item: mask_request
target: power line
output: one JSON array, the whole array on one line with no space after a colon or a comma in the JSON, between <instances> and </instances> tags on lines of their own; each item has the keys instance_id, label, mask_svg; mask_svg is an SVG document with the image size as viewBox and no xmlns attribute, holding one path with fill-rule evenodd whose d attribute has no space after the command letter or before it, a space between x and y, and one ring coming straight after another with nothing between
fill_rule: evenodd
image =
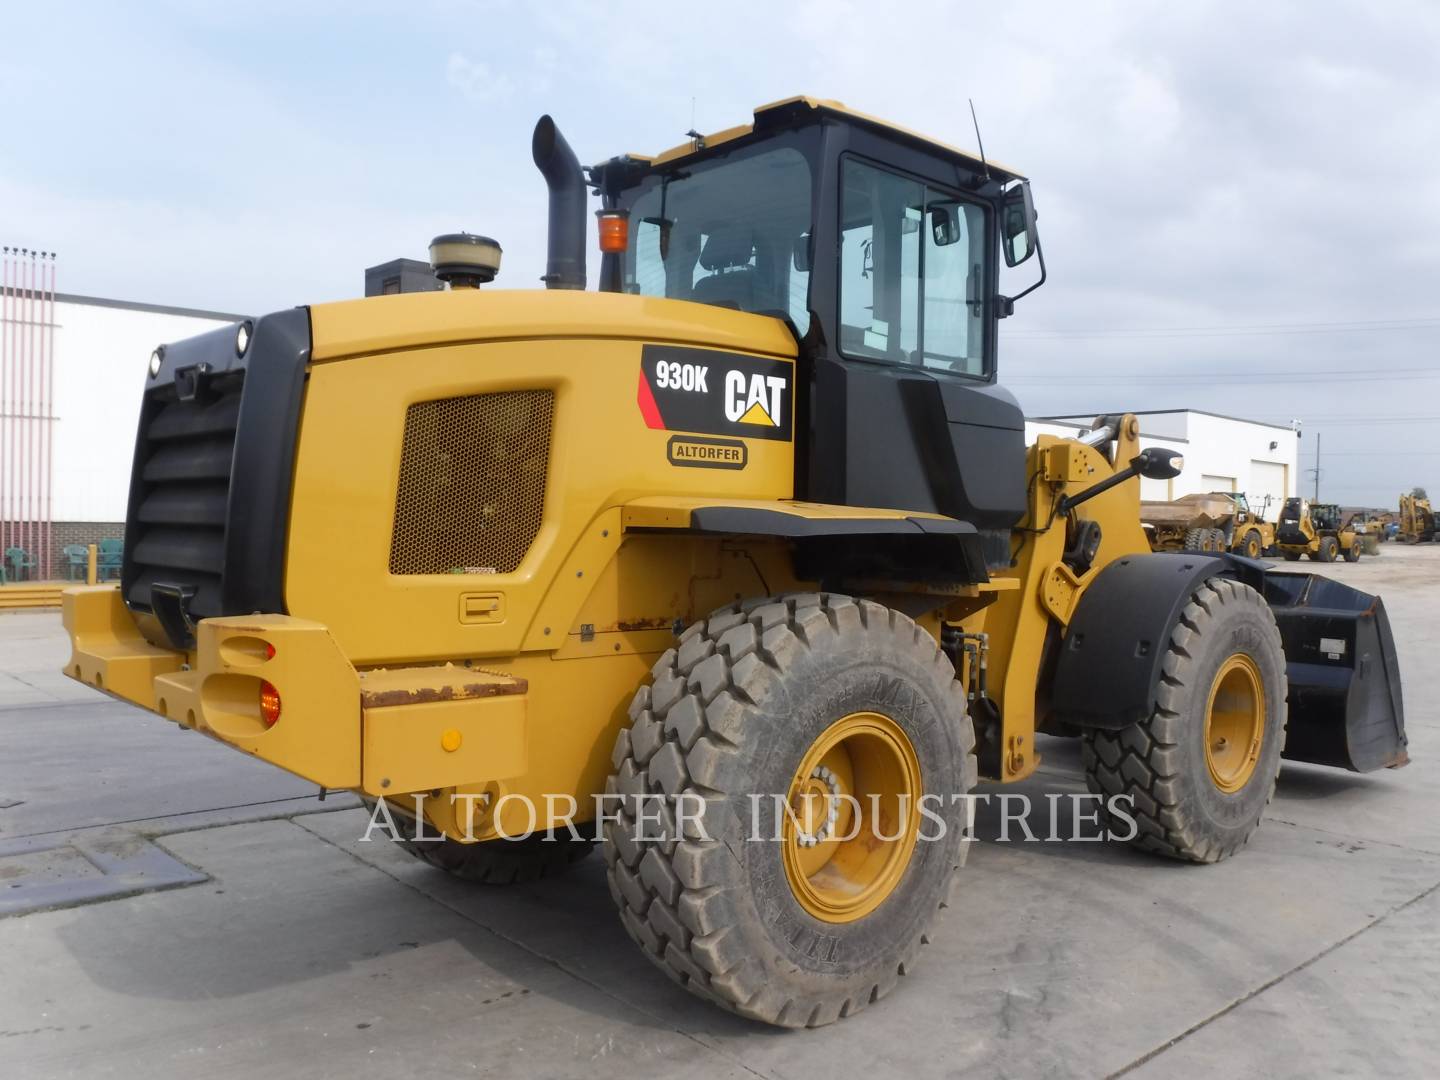
<instances>
[{"instance_id":1,"label":"power line","mask_svg":"<svg viewBox=\"0 0 1440 1080\"><path fill-rule=\"evenodd\" d=\"M1077 332L1102 332L1111 333L1173 331L1258 330L1300 328L1351 327L1366 327L1405 324L1430 323L1440 324L1440 315L1432 315L1373 320L1301 321L1253 324L1205 324L1194 326L1121 327L1115 328L1080 328ZM1073 328L1038 332L1074 332Z\"/></svg>"},{"instance_id":2,"label":"power line","mask_svg":"<svg viewBox=\"0 0 1440 1080\"><path fill-rule=\"evenodd\" d=\"M1323 372L1241 371L1160 372L1127 374L1119 373L1074 374L1068 373L1044 374L1036 373L1006 376L1006 383L1032 383L1039 382L1069 385L1078 385L1110 382L1120 384L1145 383L1159 385L1190 385L1221 382L1229 382L1236 385L1276 383L1327 383L1403 381L1440 378L1440 368L1376 368L1372 369L1337 369Z\"/></svg>"},{"instance_id":3,"label":"power line","mask_svg":"<svg viewBox=\"0 0 1440 1080\"><path fill-rule=\"evenodd\" d=\"M1004 335L1007 340L1019 339L1040 340L1072 338L1107 338L1139 340L1174 337L1255 336L1306 334L1360 333L1413 330L1440 330L1440 317L1425 316L1405 319L1375 320L1354 320L1334 322L1303 322L1268 324L1216 324L1196 326L1162 327L1061 328L1054 329L1016 330Z\"/></svg>"},{"instance_id":4,"label":"power line","mask_svg":"<svg viewBox=\"0 0 1440 1080\"><path fill-rule=\"evenodd\" d=\"M1302 418L1302 423L1306 425L1327 426L1369 425L1399 423L1407 424L1416 423L1435 423L1440 422L1440 416L1416 417L1400 417L1381 416L1377 417L1352 417L1332 419L1323 419L1314 417ZM1283 424L1288 421L1278 421Z\"/></svg>"},{"instance_id":5,"label":"power line","mask_svg":"<svg viewBox=\"0 0 1440 1080\"><path fill-rule=\"evenodd\" d=\"M1393 421L1431 421L1440 420L1440 416L1409 414L1392 414L1388 413L1375 415L1362 413L1307 413L1302 419L1308 422L1337 420L1386 422ZM1290 423L1287 419L1281 421L1282 425Z\"/></svg>"}]
</instances>

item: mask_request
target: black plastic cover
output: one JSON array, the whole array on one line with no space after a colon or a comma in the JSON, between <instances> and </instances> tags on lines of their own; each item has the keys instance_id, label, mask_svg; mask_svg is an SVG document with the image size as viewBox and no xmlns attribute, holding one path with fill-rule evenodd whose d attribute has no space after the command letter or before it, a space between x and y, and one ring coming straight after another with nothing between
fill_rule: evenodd
<instances>
[{"instance_id":1,"label":"black plastic cover","mask_svg":"<svg viewBox=\"0 0 1440 1080\"><path fill-rule=\"evenodd\" d=\"M856 580L929 581L947 583L979 583L989 580L981 538L974 526L964 521L928 518L809 518L759 507L717 505L692 510L689 530L708 534L774 536L794 540L796 572L801 578L821 582L825 588L839 588L843 582Z\"/></svg>"},{"instance_id":2,"label":"black plastic cover","mask_svg":"<svg viewBox=\"0 0 1440 1080\"><path fill-rule=\"evenodd\" d=\"M154 612L156 587L164 585L168 596L185 596L185 616L192 620L222 615L285 612L283 585L285 543L301 402L311 341L308 309L298 307L254 320L244 354L237 352L237 327L228 326L164 347L159 372L147 380L136 443L127 516L122 592L132 610ZM171 647L184 647L185 641L169 640Z\"/></svg>"}]
</instances>

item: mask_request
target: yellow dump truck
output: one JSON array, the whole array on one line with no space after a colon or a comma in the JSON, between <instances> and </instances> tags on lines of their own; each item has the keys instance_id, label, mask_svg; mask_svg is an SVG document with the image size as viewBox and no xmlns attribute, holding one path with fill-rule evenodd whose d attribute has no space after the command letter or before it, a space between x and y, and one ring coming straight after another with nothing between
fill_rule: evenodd
<instances>
[{"instance_id":1,"label":"yellow dump truck","mask_svg":"<svg viewBox=\"0 0 1440 1080\"><path fill-rule=\"evenodd\" d=\"M1176 475L1176 454L1140 448L1134 416L1101 416L1083 437L1025 440L1022 410L996 378L1000 325L1045 275L1030 187L1020 172L828 101L797 97L756 109L752 120L651 156L622 154L584 171L550 117L537 124L531 149L550 189L548 268L541 291L491 291L501 245L470 233L437 238L431 258L446 290L298 307L158 348L150 359L134 456L122 581L66 592L67 675L401 819L412 852L460 877L500 883L562 870L598 844L622 924L651 961L679 985L738 1013L784 1027L827 1024L885 996L916 961L957 881L976 778L1022 781L1040 765L1044 731L1081 738L1086 776L1114 833L1158 855L1209 863L1239 851L1260 821L1283 756L1363 771L1404 762L1406 746L1395 647L1380 599L1306 574L1281 575L1225 554L1151 554L1139 518L1139 478ZM586 292L587 187L599 196L600 289ZM1021 266L1036 279L1007 296L1001 269Z\"/></svg>"},{"instance_id":2,"label":"yellow dump truck","mask_svg":"<svg viewBox=\"0 0 1440 1080\"><path fill-rule=\"evenodd\" d=\"M1259 558L1275 544L1275 526L1264 520L1263 514L1252 510L1244 493L1214 492L1205 494L1192 494L1170 501L1142 501L1140 515L1152 551L1192 551L1213 552L1232 551L1250 558Z\"/></svg>"}]
</instances>

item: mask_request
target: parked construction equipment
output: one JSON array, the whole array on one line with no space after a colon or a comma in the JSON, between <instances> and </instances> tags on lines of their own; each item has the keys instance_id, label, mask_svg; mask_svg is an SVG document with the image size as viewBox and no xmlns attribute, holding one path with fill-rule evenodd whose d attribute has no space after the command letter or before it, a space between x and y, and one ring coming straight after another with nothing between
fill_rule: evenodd
<instances>
[{"instance_id":1,"label":"parked construction equipment","mask_svg":"<svg viewBox=\"0 0 1440 1080\"><path fill-rule=\"evenodd\" d=\"M1412 494L1401 494L1399 501L1399 524L1398 539L1406 543L1433 542L1436 534L1436 518L1428 498Z\"/></svg>"},{"instance_id":2,"label":"parked construction equipment","mask_svg":"<svg viewBox=\"0 0 1440 1080\"><path fill-rule=\"evenodd\" d=\"M1363 552L1363 542L1353 526L1342 522L1342 512L1337 504L1310 503L1302 498L1289 498L1284 504L1276 531L1276 547L1287 561L1296 561L1307 554L1313 561L1332 562L1342 555L1346 562L1358 562Z\"/></svg>"},{"instance_id":3,"label":"parked construction equipment","mask_svg":"<svg viewBox=\"0 0 1440 1080\"><path fill-rule=\"evenodd\" d=\"M1206 494L1191 494L1172 501L1142 501L1141 518L1152 551L1190 551L1213 552L1232 551L1257 559L1274 545L1275 526L1264 520L1263 512L1252 511L1245 493L1213 492Z\"/></svg>"},{"instance_id":4,"label":"parked construction equipment","mask_svg":"<svg viewBox=\"0 0 1440 1080\"><path fill-rule=\"evenodd\" d=\"M913 965L942 908L964 909L952 886L966 855L967 796L978 779L1022 781L1041 763L1037 732L1079 735L1087 780L1115 834L1165 856L1210 863L1240 850L1260 821L1283 756L1364 771L1407 761L1397 656L1382 600L1318 576L1276 573L1228 554L1151 554L1140 523L1139 478L1177 475L1179 455L1141 447L1134 415L1102 416L1077 439L1042 435L1027 448L1020 406L995 380L999 322L1045 277L1029 184L1018 172L829 102L799 97L756 109L753 121L652 156L621 155L588 170L600 199L600 292L586 292L587 177L548 116L536 126L532 152L551 189L546 291L491 291L500 245L465 233L438 239L431 259L451 289L299 307L157 349L145 381L120 584L67 591L68 675L312 780L402 813L413 853L460 877L502 883L566 869L591 846L565 826L597 819L610 888L629 935L678 984L743 1015L785 1026L824 1025L882 998ZM1012 297L1001 292L1001 267L1031 263L1039 279Z\"/></svg>"}]
</instances>

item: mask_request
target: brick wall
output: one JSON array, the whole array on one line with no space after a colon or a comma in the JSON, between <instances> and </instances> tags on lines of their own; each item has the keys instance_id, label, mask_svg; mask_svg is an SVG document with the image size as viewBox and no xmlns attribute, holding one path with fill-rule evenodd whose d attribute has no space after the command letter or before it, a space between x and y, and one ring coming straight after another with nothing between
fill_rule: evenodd
<instances>
[{"instance_id":1,"label":"brick wall","mask_svg":"<svg viewBox=\"0 0 1440 1080\"><path fill-rule=\"evenodd\" d=\"M75 522L67 521L53 523L52 542L53 557L51 566L38 568L37 579L64 580L68 578L68 562L63 549L70 544L87 545L93 543L98 544L101 539L113 538L124 539L124 522ZM27 548L29 555L37 554Z\"/></svg>"}]
</instances>

